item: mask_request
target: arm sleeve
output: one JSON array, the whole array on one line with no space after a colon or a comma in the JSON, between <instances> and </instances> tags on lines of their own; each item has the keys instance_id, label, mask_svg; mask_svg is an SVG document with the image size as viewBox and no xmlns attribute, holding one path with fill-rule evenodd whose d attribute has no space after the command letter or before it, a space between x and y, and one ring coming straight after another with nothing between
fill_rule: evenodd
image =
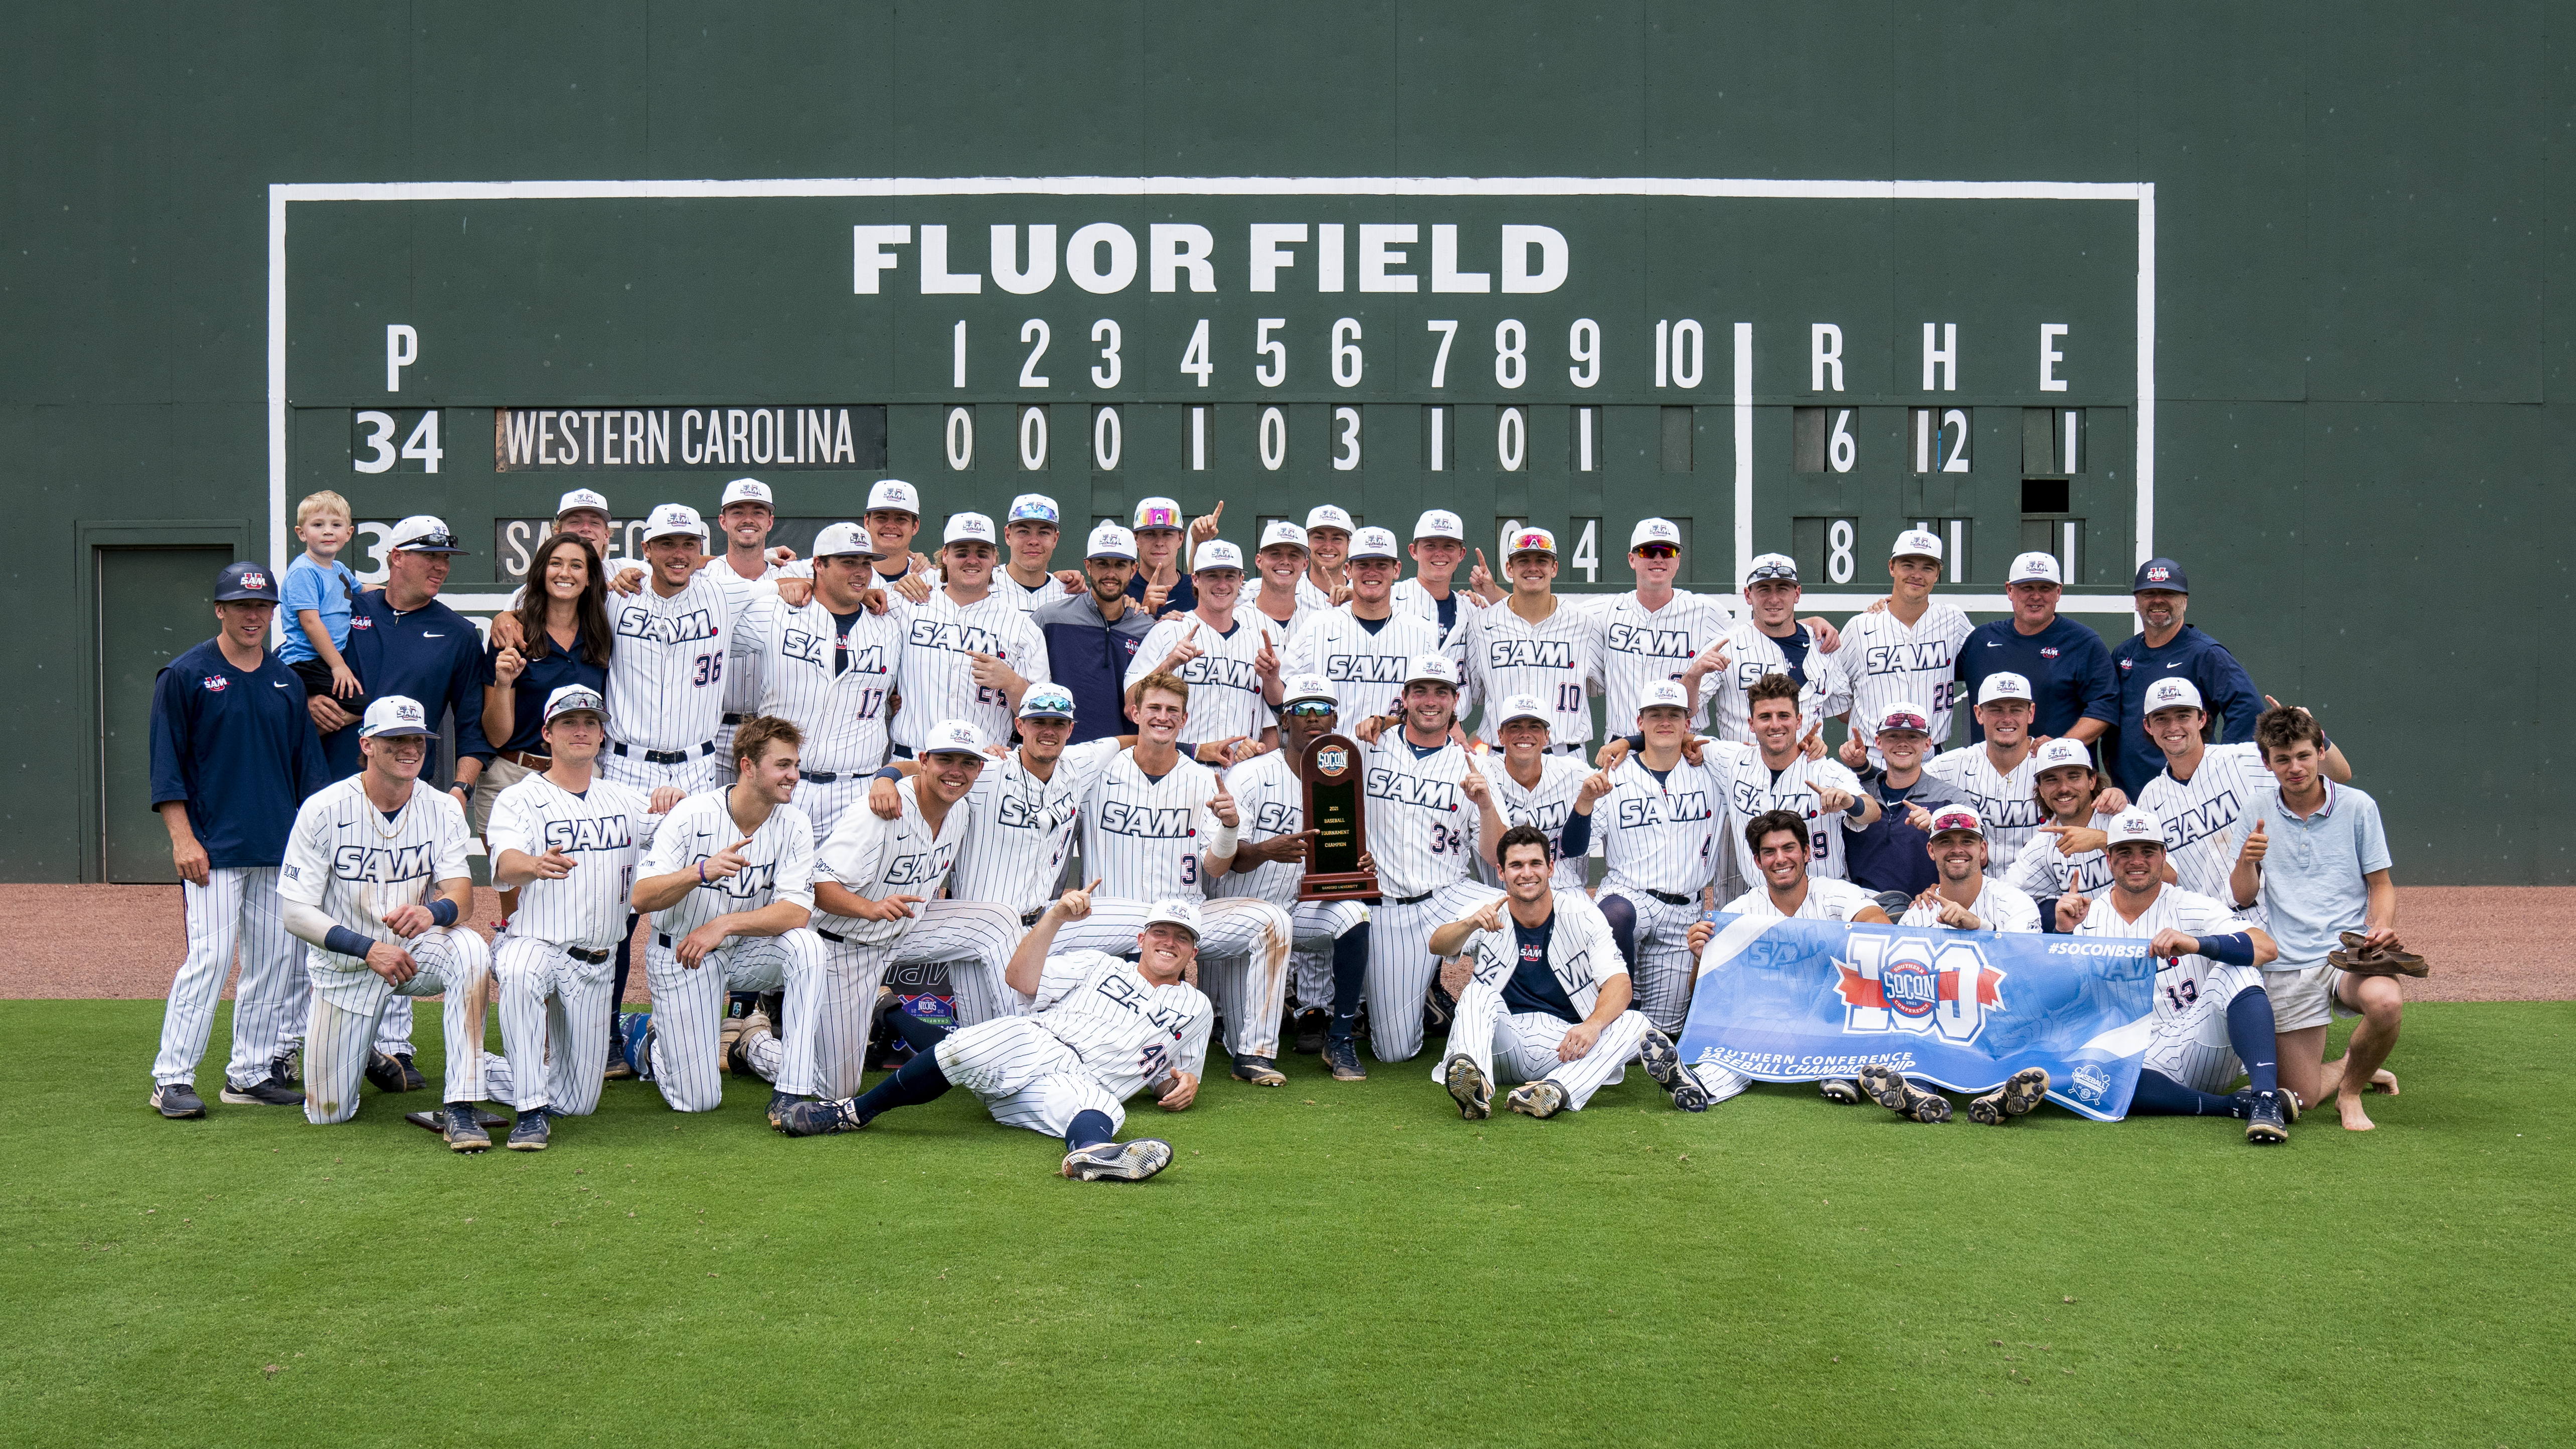
<instances>
[{"instance_id":1,"label":"arm sleeve","mask_svg":"<svg viewBox=\"0 0 2576 1449\"><path fill-rule=\"evenodd\" d=\"M185 802L189 793L184 763L190 759L191 722L186 706L185 690L175 671L165 667L156 678L151 716L151 804L155 808L172 801ZM201 830L206 822L195 822Z\"/></svg>"},{"instance_id":2,"label":"arm sleeve","mask_svg":"<svg viewBox=\"0 0 2576 1449\"><path fill-rule=\"evenodd\" d=\"M280 921L293 936L311 946L325 947L331 935L337 928L336 923L316 906L298 900L284 900L278 913Z\"/></svg>"},{"instance_id":3,"label":"arm sleeve","mask_svg":"<svg viewBox=\"0 0 2576 1449\"><path fill-rule=\"evenodd\" d=\"M2264 709L2263 700L2248 673L2227 649L2213 641L2203 653L2200 685L2206 699L2223 716L2222 743L2252 742L2255 723Z\"/></svg>"},{"instance_id":4,"label":"arm sleeve","mask_svg":"<svg viewBox=\"0 0 2576 1449\"><path fill-rule=\"evenodd\" d=\"M1561 856L1566 860L1589 854L1594 814L1572 811L1570 808L1560 835Z\"/></svg>"}]
</instances>

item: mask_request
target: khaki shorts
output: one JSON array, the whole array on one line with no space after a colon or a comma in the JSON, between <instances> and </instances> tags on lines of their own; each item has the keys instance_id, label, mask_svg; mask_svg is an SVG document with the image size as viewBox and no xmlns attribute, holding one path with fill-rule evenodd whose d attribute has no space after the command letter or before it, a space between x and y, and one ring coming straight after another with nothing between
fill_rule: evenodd
<instances>
[{"instance_id":1,"label":"khaki shorts","mask_svg":"<svg viewBox=\"0 0 2576 1449\"><path fill-rule=\"evenodd\" d=\"M496 756L487 761L472 793L469 810L469 827L476 837L485 835L494 803L501 791L535 773L526 767Z\"/></svg>"},{"instance_id":2,"label":"khaki shorts","mask_svg":"<svg viewBox=\"0 0 2576 1449\"><path fill-rule=\"evenodd\" d=\"M2325 961L2302 968L2264 970L2262 983L2274 1009L2276 1032L2284 1033L2328 1025L2336 1018L2358 1015L2338 999L2337 988L2345 973Z\"/></svg>"}]
</instances>

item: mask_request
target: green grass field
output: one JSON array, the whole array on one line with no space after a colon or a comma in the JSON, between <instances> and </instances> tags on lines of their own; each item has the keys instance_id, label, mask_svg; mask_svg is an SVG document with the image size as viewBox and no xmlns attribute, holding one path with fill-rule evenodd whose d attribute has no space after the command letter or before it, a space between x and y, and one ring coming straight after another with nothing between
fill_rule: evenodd
<instances>
[{"instance_id":1,"label":"green grass field","mask_svg":"<svg viewBox=\"0 0 2576 1449\"><path fill-rule=\"evenodd\" d=\"M852 1137L789 1142L764 1129L765 1091L734 1089L720 1113L675 1118L647 1085L611 1084L600 1116L561 1123L549 1152L456 1157L398 1117L435 1094L368 1099L355 1124L317 1130L290 1111L215 1106L206 1121L166 1124L143 1107L158 1002L0 1004L6 1190L3 1442L56 1444L956 1443L1977 1445L2020 1442L2539 1446L2576 1437L2576 1166L2560 1090L2576 1004L2417 1006L2394 1065L2409 1087L2366 1136L2310 1124L2267 1152L2221 1121L2081 1122L2052 1108L2009 1129L1915 1126L1874 1107L1832 1108L1804 1088L1763 1088L1700 1117L1672 1113L1639 1072L1578 1116L1463 1124L1420 1062L1341 1087L1299 1057L1285 1091L1213 1082L1189 1114L1130 1118L1178 1145L1176 1167L1143 1187L1062 1181L1048 1140L992 1126L964 1091ZM436 1082L435 1013L423 1012L423 1066ZM222 1022L203 1088L220 1084Z\"/></svg>"}]
</instances>

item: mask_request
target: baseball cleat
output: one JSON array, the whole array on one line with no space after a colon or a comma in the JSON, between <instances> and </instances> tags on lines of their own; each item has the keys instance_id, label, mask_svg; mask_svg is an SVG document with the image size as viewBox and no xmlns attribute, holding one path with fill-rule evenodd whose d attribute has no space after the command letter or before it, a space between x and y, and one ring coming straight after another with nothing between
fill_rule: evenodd
<instances>
[{"instance_id":1,"label":"baseball cleat","mask_svg":"<svg viewBox=\"0 0 2576 1449\"><path fill-rule=\"evenodd\" d=\"M1862 1068L1856 1083L1856 1089L1890 1110L1905 1114L1909 1106L1909 1090L1901 1074L1886 1066L1874 1063Z\"/></svg>"},{"instance_id":2,"label":"baseball cleat","mask_svg":"<svg viewBox=\"0 0 2576 1449\"><path fill-rule=\"evenodd\" d=\"M367 1082L384 1093L398 1093L408 1090L402 1060L380 1051L371 1051L364 1075Z\"/></svg>"},{"instance_id":3,"label":"baseball cleat","mask_svg":"<svg viewBox=\"0 0 2576 1449\"><path fill-rule=\"evenodd\" d=\"M1458 1104L1465 1120L1483 1120L1490 1117L1491 1084L1472 1059L1462 1053L1450 1057L1443 1069L1443 1081L1449 1093Z\"/></svg>"},{"instance_id":4,"label":"baseball cleat","mask_svg":"<svg viewBox=\"0 0 2576 1449\"><path fill-rule=\"evenodd\" d=\"M166 1118L174 1120L202 1118L206 1115L206 1105L188 1082L157 1084L146 1103Z\"/></svg>"},{"instance_id":5,"label":"baseball cleat","mask_svg":"<svg viewBox=\"0 0 2576 1449\"><path fill-rule=\"evenodd\" d=\"M1852 1079L1830 1078L1819 1082L1820 1095L1829 1101L1845 1105L1856 1105L1865 1099L1860 1084Z\"/></svg>"},{"instance_id":6,"label":"baseball cleat","mask_svg":"<svg viewBox=\"0 0 2576 1449\"><path fill-rule=\"evenodd\" d=\"M1298 1013L1295 1019L1295 1051L1302 1055L1315 1055L1324 1051L1331 1018L1330 1011L1320 1007L1310 1007Z\"/></svg>"},{"instance_id":7,"label":"baseball cleat","mask_svg":"<svg viewBox=\"0 0 2576 1449\"><path fill-rule=\"evenodd\" d=\"M815 1099L774 1089L767 1108L768 1121L775 1130L786 1131L784 1124L788 1109L799 1103L810 1102Z\"/></svg>"},{"instance_id":8,"label":"baseball cleat","mask_svg":"<svg viewBox=\"0 0 2576 1449\"><path fill-rule=\"evenodd\" d=\"M478 1153L488 1150L492 1144L489 1134L478 1120L478 1113L472 1103L449 1103L443 1109L443 1137L449 1149L462 1153Z\"/></svg>"},{"instance_id":9,"label":"baseball cleat","mask_svg":"<svg viewBox=\"0 0 2576 1449\"><path fill-rule=\"evenodd\" d=\"M284 1085L272 1077L244 1087L236 1086L228 1082L218 1095L221 1101L234 1105L301 1106L305 1100L303 1092L293 1087Z\"/></svg>"},{"instance_id":10,"label":"baseball cleat","mask_svg":"<svg viewBox=\"0 0 2576 1449\"><path fill-rule=\"evenodd\" d=\"M1159 1139L1145 1138L1125 1143L1105 1142L1072 1151L1065 1156L1060 1170L1062 1175L1080 1181L1144 1181L1170 1166L1174 1153L1170 1144Z\"/></svg>"},{"instance_id":11,"label":"baseball cleat","mask_svg":"<svg viewBox=\"0 0 2576 1449\"><path fill-rule=\"evenodd\" d=\"M790 1137L806 1137L861 1130L867 1125L852 1111L852 1099L821 1101L806 1099L791 1099L780 1107L774 1121L778 1131Z\"/></svg>"},{"instance_id":12,"label":"baseball cleat","mask_svg":"<svg viewBox=\"0 0 2576 1449\"><path fill-rule=\"evenodd\" d=\"M1645 1035L1640 1054L1642 1064L1652 1079L1670 1094L1676 1108L1688 1112L1704 1112L1711 1103L1711 1096L1694 1071L1684 1062L1671 1038L1659 1029L1650 1027Z\"/></svg>"},{"instance_id":13,"label":"baseball cleat","mask_svg":"<svg viewBox=\"0 0 2576 1449\"><path fill-rule=\"evenodd\" d=\"M1984 1125L2001 1125L2036 1108L2044 1099L2051 1081L2044 1068L2032 1067L2016 1072L1995 1090L1972 1099L1968 1107L1971 1120Z\"/></svg>"},{"instance_id":14,"label":"baseball cleat","mask_svg":"<svg viewBox=\"0 0 2576 1449\"><path fill-rule=\"evenodd\" d=\"M1455 1012L1455 1000L1435 978L1426 993L1424 1008L1424 1031L1427 1036L1433 1035L1446 1036Z\"/></svg>"},{"instance_id":15,"label":"baseball cleat","mask_svg":"<svg viewBox=\"0 0 2576 1449\"><path fill-rule=\"evenodd\" d=\"M740 1077L758 1075L750 1059L750 1050L757 1041L775 1036L769 1018L756 1011L750 1015L727 1024L735 1029L727 1048L728 1063L732 1072Z\"/></svg>"},{"instance_id":16,"label":"baseball cleat","mask_svg":"<svg viewBox=\"0 0 2576 1449\"><path fill-rule=\"evenodd\" d=\"M507 1149L517 1151L541 1151L549 1145L549 1112L545 1107L521 1110L504 1143Z\"/></svg>"},{"instance_id":17,"label":"baseball cleat","mask_svg":"<svg viewBox=\"0 0 2576 1449\"><path fill-rule=\"evenodd\" d=\"M291 1051L272 1060L270 1071L271 1079L291 1086L300 1085L300 1069L297 1052Z\"/></svg>"},{"instance_id":18,"label":"baseball cleat","mask_svg":"<svg viewBox=\"0 0 2576 1449\"><path fill-rule=\"evenodd\" d=\"M620 1037L624 1045L622 1053L628 1076L645 1081L656 1080L651 1059L655 1034L652 1017L648 1014L631 1014L620 1018Z\"/></svg>"},{"instance_id":19,"label":"baseball cleat","mask_svg":"<svg viewBox=\"0 0 2576 1449\"><path fill-rule=\"evenodd\" d=\"M2275 1145L2286 1141L2289 1134L2281 1092L2256 1094L2246 1120L2245 1136L2249 1143L2257 1145Z\"/></svg>"},{"instance_id":20,"label":"baseball cleat","mask_svg":"<svg viewBox=\"0 0 2576 1449\"><path fill-rule=\"evenodd\" d=\"M1238 1056L1233 1059L1232 1074L1235 1078L1258 1086L1275 1087L1284 1085L1287 1079L1270 1059L1256 1056Z\"/></svg>"},{"instance_id":21,"label":"baseball cleat","mask_svg":"<svg viewBox=\"0 0 2576 1449\"><path fill-rule=\"evenodd\" d=\"M1547 1078L1515 1087L1506 1097L1506 1108L1539 1119L1551 1117L1564 1108L1567 1097L1562 1087Z\"/></svg>"},{"instance_id":22,"label":"baseball cleat","mask_svg":"<svg viewBox=\"0 0 2576 1449\"><path fill-rule=\"evenodd\" d=\"M1329 1038L1324 1045L1324 1055L1334 1080L1345 1082L1365 1081L1368 1075L1361 1063L1354 1038Z\"/></svg>"},{"instance_id":23,"label":"baseball cleat","mask_svg":"<svg viewBox=\"0 0 2576 1449\"><path fill-rule=\"evenodd\" d=\"M720 1022L717 1066L718 1072L741 1071L736 1062L735 1047L742 1035L748 1016L729 1015Z\"/></svg>"},{"instance_id":24,"label":"baseball cleat","mask_svg":"<svg viewBox=\"0 0 2576 1449\"><path fill-rule=\"evenodd\" d=\"M2285 1125L2295 1125L2301 1115L2302 1107L2295 1093L2284 1087L2277 1091L2277 1105ZM2241 1119L2250 1119L2262 1096L2249 1088L2232 1094L2230 1100L2234 1105L2233 1115Z\"/></svg>"},{"instance_id":25,"label":"baseball cleat","mask_svg":"<svg viewBox=\"0 0 2576 1449\"><path fill-rule=\"evenodd\" d=\"M399 1090L406 1092L421 1090L426 1086L425 1076L415 1068L413 1056L406 1054L396 1054L392 1058L401 1071L403 1084Z\"/></svg>"}]
</instances>

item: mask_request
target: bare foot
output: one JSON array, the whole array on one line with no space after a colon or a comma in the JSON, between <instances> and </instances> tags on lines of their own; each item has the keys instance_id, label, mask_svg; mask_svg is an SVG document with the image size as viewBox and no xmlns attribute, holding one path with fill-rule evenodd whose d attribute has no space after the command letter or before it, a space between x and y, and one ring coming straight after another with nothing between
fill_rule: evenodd
<instances>
[{"instance_id":1,"label":"bare foot","mask_svg":"<svg viewBox=\"0 0 2576 1449\"><path fill-rule=\"evenodd\" d=\"M2366 1090L2384 1093L2393 1097L2401 1094L2398 1079L2392 1072L2383 1068L2374 1071Z\"/></svg>"},{"instance_id":2,"label":"bare foot","mask_svg":"<svg viewBox=\"0 0 2576 1449\"><path fill-rule=\"evenodd\" d=\"M2337 1101L2342 1127L2348 1131L2367 1131L2375 1129L2375 1124L2364 1111L2361 1099L2357 1094L2338 1094Z\"/></svg>"}]
</instances>

